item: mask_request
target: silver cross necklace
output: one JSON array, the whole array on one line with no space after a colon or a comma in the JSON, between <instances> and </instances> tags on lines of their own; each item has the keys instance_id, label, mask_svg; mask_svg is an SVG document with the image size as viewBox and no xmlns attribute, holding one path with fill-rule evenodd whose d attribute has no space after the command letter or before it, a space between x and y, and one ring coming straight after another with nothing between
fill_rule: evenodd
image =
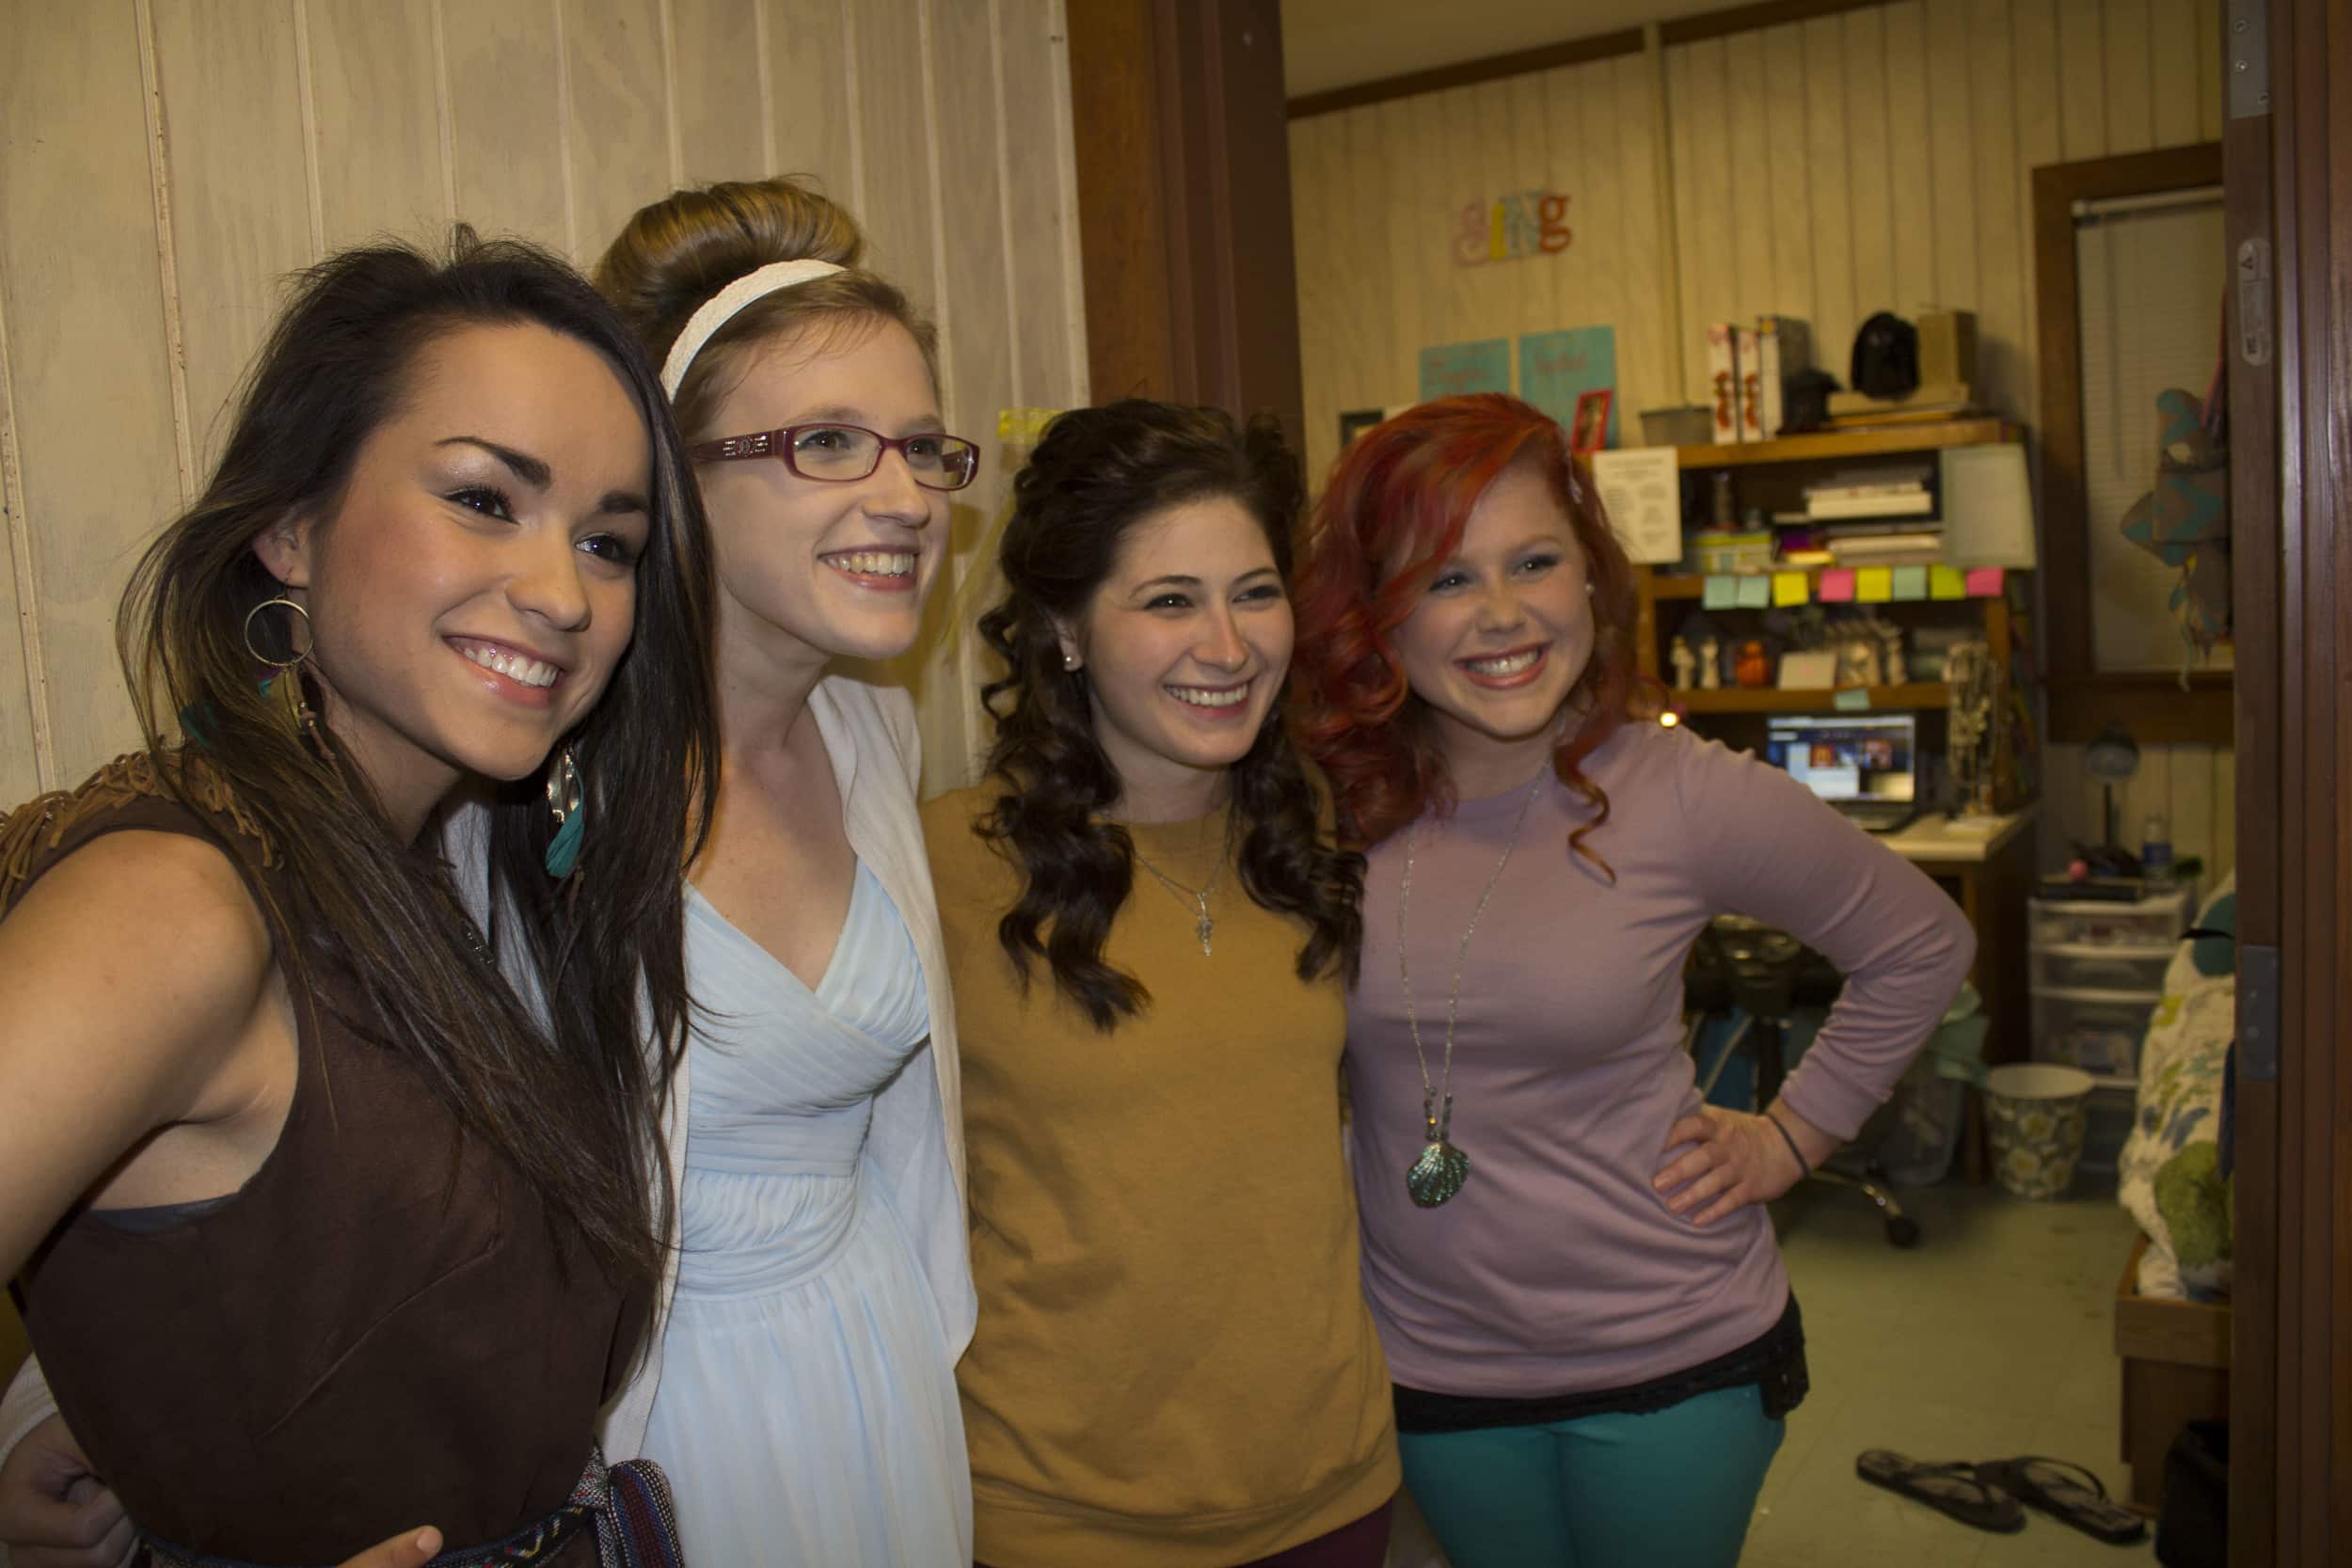
<instances>
[{"instance_id":1,"label":"silver cross necklace","mask_svg":"<svg viewBox=\"0 0 2352 1568\"><path fill-rule=\"evenodd\" d=\"M1183 904L1196 911L1196 934L1204 956L1213 956L1214 919L1209 910L1209 900L1216 890L1227 863L1232 857L1233 832L1232 816L1229 811L1226 822L1223 850L1205 885L1198 890L1171 879L1134 846L1130 835L1132 856Z\"/></svg>"}]
</instances>

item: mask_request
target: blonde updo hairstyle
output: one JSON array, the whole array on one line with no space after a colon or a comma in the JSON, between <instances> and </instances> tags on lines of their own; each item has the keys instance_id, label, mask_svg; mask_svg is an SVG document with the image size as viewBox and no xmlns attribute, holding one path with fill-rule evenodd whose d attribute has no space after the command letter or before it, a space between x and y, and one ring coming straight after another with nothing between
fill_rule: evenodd
<instances>
[{"instance_id":1,"label":"blonde updo hairstyle","mask_svg":"<svg viewBox=\"0 0 2352 1568\"><path fill-rule=\"evenodd\" d=\"M724 182L677 192L635 213L596 265L593 281L636 332L654 364L661 365L695 310L732 282L770 263L813 258L846 269L767 294L740 309L701 348L672 400L676 425L689 442L748 433L712 430L709 423L764 345L797 338L821 352L891 322L910 332L923 355L935 394L939 387L936 330L898 287L859 266L865 240L847 211L793 176L756 182Z\"/></svg>"}]
</instances>

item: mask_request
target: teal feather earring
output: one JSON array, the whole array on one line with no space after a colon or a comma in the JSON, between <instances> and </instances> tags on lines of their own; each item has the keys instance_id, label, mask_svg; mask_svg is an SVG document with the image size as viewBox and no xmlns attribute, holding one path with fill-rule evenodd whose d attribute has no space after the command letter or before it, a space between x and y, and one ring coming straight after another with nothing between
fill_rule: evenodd
<instances>
[{"instance_id":1,"label":"teal feather earring","mask_svg":"<svg viewBox=\"0 0 2352 1568\"><path fill-rule=\"evenodd\" d=\"M557 828L545 855L544 865L548 875L559 881L568 878L575 869L584 840L584 797L580 776L568 745L557 754L549 768L547 786L548 804Z\"/></svg>"}]
</instances>

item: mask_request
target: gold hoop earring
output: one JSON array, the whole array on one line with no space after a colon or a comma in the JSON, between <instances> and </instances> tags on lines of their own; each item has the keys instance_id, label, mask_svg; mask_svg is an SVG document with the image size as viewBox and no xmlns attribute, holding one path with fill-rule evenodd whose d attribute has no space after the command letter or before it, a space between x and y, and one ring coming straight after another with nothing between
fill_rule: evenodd
<instances>
[{"instance_id":1,"label":"gold hoop earring","mask_svg":"<svg viewBox=\"0 0 2352 1568\"><path fill-rule=\"evenodd\" d=\"M249 657L257 663L273 669L273 675L260 684L262 696L274 703L288 730L299 739L311 742L325 752L324 742L317 733L317 720L303 690L300 667L308 660L315 643L310 619L304 606L281 594L253 607L243 623L243 639ZM302 645L286 658L275 658L258 649L251 635L254 619L264 610L281 606L299 616L303 629Z\"/></svg>"}]
</instances>

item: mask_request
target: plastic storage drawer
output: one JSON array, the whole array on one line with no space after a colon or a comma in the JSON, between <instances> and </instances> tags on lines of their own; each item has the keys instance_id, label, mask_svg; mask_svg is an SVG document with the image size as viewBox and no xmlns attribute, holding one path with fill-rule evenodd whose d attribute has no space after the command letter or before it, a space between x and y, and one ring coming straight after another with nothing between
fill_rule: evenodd
<instances>
[{"instance_id":1,"label":"plastic storage drawer","mask_svg":"<svg viewBox=\"0 0 2352 1568\"><path fill-rule=\"evenodd\" d=\"M2129 903L2089 900L2063 901L2036 899L2031 902L2030 942L2037 946L2093 946L2169 950L2187 925L2187 892L2185 888L2168 898Z\"/></svg>"},{"instance_id":2,"label":"plastic storage drawer","mask_svg":"<svg viewBox=\"0 0 2352 1568\"><path fill-rule=\"evenodd\" d=\"M2158 995L2175 949L2170 946L2147 950L2090 945L2036 946L2030 953L2031 989L2035 991L2103 991L2142 994L2151 998Z\"/></svg>"},{"instance_id":3,"label":"plastic storage drawer","mask_svg":"<svg viewBox=\"0 0 2352 1568\"><path fill-rule=\"evenodd\" d=\"M2157 1001L2154 997L2096 991L2042 992L2032 996L2034 1060L2080 1068L2097 1076L2132 1077L2137 1073L2139 1051Z\"/></svg>"}]
</instances>

